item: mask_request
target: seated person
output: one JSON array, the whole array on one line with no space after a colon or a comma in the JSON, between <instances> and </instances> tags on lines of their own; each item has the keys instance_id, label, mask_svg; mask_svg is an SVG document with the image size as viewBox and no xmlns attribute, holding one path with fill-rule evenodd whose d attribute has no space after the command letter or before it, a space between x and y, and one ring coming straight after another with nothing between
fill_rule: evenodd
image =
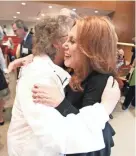
<instances>
[{"instance_id":1,"label":"seated person","mask_svg":"<svg viewBox=\"0 0 136 156\"><path fill-rule=\"evenodd\" d=\"M124 52L123 49L118 49L117 54L117 69L118 69L123 65L125 64Z\"/></svg>"}]
</instances>

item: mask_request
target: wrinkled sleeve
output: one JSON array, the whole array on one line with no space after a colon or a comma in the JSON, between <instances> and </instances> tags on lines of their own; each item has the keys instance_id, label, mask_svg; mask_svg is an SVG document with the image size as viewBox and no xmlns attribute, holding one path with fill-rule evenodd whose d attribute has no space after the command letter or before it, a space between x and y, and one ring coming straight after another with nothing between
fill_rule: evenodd
<instances>
[{"instance_id":1,"label":"wrinkled sleeve","mask_svg":"<svg viewBox=\"0 0 136 156\"><path fill-rule=\"evenodd\" d=\"M66 117L62 116L57 110L51 107L43 105L44 104L36 104L33 102L32 95L32 91L31 91L34 84L38 83L46 85L56 85L56 81L50 77L41 77L43 78L38 77L34 77L33 79L26 82L27 81L20 80L18 84L17 95L20 104L25 118L27 122L36 136L41 140L42 144L46 147L50 146L55 152L63 153L65 154L78 153L91 152L89 151L99 150L103 148L104 148L103 136L101 132L102 132L102 124L106 123L109 119L108 115L102 105L98 103L94 106L89 106L82 108L78 114L77 115L73 114L70 114ZM95 136L99 135L97 133L101 134L100 136L100 140L99 144L95 145ZM60 86L57 87L61 88Z\"/></svg>"}]
</instances>

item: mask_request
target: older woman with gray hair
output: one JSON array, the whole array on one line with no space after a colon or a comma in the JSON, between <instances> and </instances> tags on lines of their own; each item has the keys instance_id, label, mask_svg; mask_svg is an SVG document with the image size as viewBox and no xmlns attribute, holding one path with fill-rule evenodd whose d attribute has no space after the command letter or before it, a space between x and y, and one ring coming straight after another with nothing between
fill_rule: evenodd
<instances>
[{"instance_id":1,"label":"older woman with gray hair","mask_svg":"<svg viewBox=\"0 0 136 156\"><path fill-rule=\"evenodd\" d=\"M59 33L61 32L63 34L61 38L59 38L60 35L58 35L58 38L60 44L59 45L59 52L58 51L56 47L56 49L57 51L55 56L54 63L58 65L63 67L64 61L64 53L62 47L62 45L65 41L68 34L68 33L72 27L73 24L75 23L76 19L82 18L79 16L73 11L66 8L64 8L60 10L59 15L61 15L65 17L66 17L68 22L64 23L62 21L61 26L59 29L61 29L64 31L59 31ZM9 72L11 72L18 67L20 67L29 63L33 60L33 54L32 54L28 56L23 58L18 59L9 64L8 69ZM58 32L54 30L54 34L56 33L58 34Z\"/></svg>"},{"instance_id":2,"label":"older woman with gray hair","mask_svg":"<svg viewBox=\"0 0 136 156\"><path fill-rule=\"evenodd\" d=\"M9 156L32 156L42 156L46 155L51 156L59 156L60 154L64 154L85 153L93 151L101 150L105 147L103 137L102 131L106 123L109 119L108 115L112 112L119 98L118 96L111 101L111 97L112 94L107 95L107 92L111 91L115 94L119 94L118 86L111 87L113 82L110 81L111 85L108 84L107 88L104 92L101 104L98 103L94 106L89 106L85 108L80 109L80 112L76 115L70 113L65 117L63 116L54 108L34 103L32 97L32 90L33 86L37 83L53 87L57 87L63 98L65 97L64 93L64 89L68 84L70 79L70 75L60 67L51 62L56 60L57 56L61 58L58 59L58 65L63 66L64 55L62 45L66 40L68 31L70 30L74 23L72 19L67 16L60 15L54 17L50 16L46 16L44 20L39 23L35 26L35 34L33 52L34 57L32 62L23 68L20 74L20 77L18 82L15 103L13 107L12 118L8 133L8 148ZM63 55L60 57L61 53Z\"/></svg>"}]
</instances>

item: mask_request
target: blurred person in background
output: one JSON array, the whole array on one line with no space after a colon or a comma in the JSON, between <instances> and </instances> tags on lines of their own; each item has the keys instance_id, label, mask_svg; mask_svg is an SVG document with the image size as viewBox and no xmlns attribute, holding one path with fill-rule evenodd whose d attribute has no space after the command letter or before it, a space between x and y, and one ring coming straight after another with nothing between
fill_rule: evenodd
<instances>
[{"instance_id":1,"label":"blurred person in background","mask_svg":"<svg viewBox=\"0 0 136 156\"><path fill-rule=\"evenodd\" d=\"M2 70L6 73L7 71L6 63L4 57L1 47L0 48L0 66ZM0 27L0 44L1 46L3 39L4 35L1 25Z\"/></svg>"},{"instance_id":2,"label":"blurred person in background","mask_svg":"<svg viewBox=\"0 0 136 156\"><path fill-rule=\"evenodd\" d=\"M31 28L29 33L32 35L34 34L34 32L33 28Z\"/></svg>"},{"instance_id":3,"label":"blurred person in background","mask_svg":"<svg viewBox=\"0 0 136 156\"><path fill-rule=\"evenodd\" d=\"M3 110L4 110L5 99L7 96L9 92L8 88L8 84L5 77L5 74L7 74L7 69L5 61L1 48L0 49L0 126L4 124ZM2 42L3 36L4 36L2 28L0 26L0 42Z\"/></svg>"},{"instance_id":4,"label":"blurred person in background","mask_svg":"<svg viewBox=\"0 0 136 156\"><path fill-rule=\"evenodd\" d=\"M3 32L6 37L7 35L7 29L6 25L3 25Z\"/></svg>"},{"instance_id":5,"label":"blurred person in background","mask_svg":"<svg viewBox=\"0 0 136 156\"><path fill-rule=\"evenodd\" d=\"M132 47L132 51L131 49L132 54L131 61L130 60L130 65L132 65L134 61L135 57L135 47Z\"/></svg>"},{"instance_id":6,"label":"blurred person in background","mask_svg":"<svg viewBox=\"0 0 136 156\"><path fill-rule=\"evenodd\" d=\"M0 50L0 66L4 73L7 73L8 72L6 63L1 47Z\"/></svg>"},{"instance_id":7,"label":"blurred person in background","mask_svg":"<svg viewBox=\"0 0 136 156\"><path fill-rule=\"evenodd\" d=\"M117 69L118 69L123 65L125 65L124 50L123 49L122 50L118 44L117 55Z\"/></svg>"},{"instance_id":8,"label":"blurred person in background","mask_svg":"<svg viewBox=\"0 0 136 156\"><path fill-rule=\"evenodd\" d=\"M14 44L12 38L9 37L8 40L8 49L9 49L13 50L14 48ZM11 63L14 59L15 61L15 56L13 56L10 52L9 54L10 61Z\"/></svg>"},{"instance_id":9,"label":"blurred person in background","mask_svg":"<svg viewBox=\"0 0 136 156\"><path fill-rule=\"evenodd\" d=\"M20 57L20 51L21 45L19 43L17 46L15 56L17 61ZM31 55L30 53L29 57ZM24 56L24 58L25 58L25 57ZM22 59L22 58L21 57L21 59Z\"/></svg>"},{"instance_id":10,"label":"blurred person in background","mask_svg":"<svg viewBox=\"0 0 136 156\"><path fill-rule=\"evenodd\" d=\"M24 57L31 54L32 52L32 35L29 33L28 28L22 20L19 19L13 22L15 23L12 24L12 28L14 32L16 35L17 36L21 39L21 43L19 44L21 44L20 51L20 58Z\"/></svg>"},{"instance_id":11,"label":"blurred person in background","mask_svg":"<svg viewBox=\"0 0 136 156\"><path fill-rule=\"evenodd\" d=\"M1 26L0 27L0 39L1 43L4 36L3 30Z\"/></svg>"},{"instance_id":12,"label":"blurred person in background","mask_svg":"<svg viewBox=\"0 0 136 156\"><path fill-rule=\"evenodd\" d=\"M5 76L2 70L1 69L0 67L0 126L3 125L4 125L4 118L3 111L4 111L5 99L6 101L9 93L8 84L6 80Z\"/></svg>"},{"instance_id":13,"label":"blurred person in background","mask_svg":"<svg viewBox=\"0 0 136 156\"><path fill-rule=\"evenodd\" d=\"M131 50L132 54L131 61L130 60L130 65L132 65L134 61L135 57L135 53L136 45L135 46L136 41L136 37L132 38L132 40L134 44L134 45Z\"/></svg>"},{"instance_id":14,"label":"blurred person in background","mask_svg":"<svg viewBox=\"0 0 136 156\"><path fill-rule=\"evenodd\" d=\"M12 24L12 28L14 32L16 35L17 36L21 39L20 47L19 49L19 53L17 54L19 58L22 58L31 54L32 52L32 35L29 33L28 28L24 22L25 21L23 21L19 19L13 22L15 23ZM17 68L17 77L18 77L20 69L21 68Z\"/></svg>"},{"instance_id":15,"label":"blurred person in background","mask_svg":"<svg viewBox=\"0 0 136 156\"><path fill-rule=\"evenodd\" d=\"M126 95L125 96L125 100L122 106L123 111L124 110L128 109L130 105L134 106L135 108L135 76L136 72L135 74L136 68L135 69L136 62L136 58L134 61L134 64L131 68L130 72L127 77L128 83L127 90L128 88Z\"/></svg>"},{"instance_id":16,"label":"blurred person in background","mask_svg":"<svg viewBox=\"0 0 136 156\"><path fill-rule=\"evenodd\" d=\"M7 41L2 44L8 47L9 50L10 48L9 52L8 53L9 59L11 63L15 58L15 56L12 56L11 51L10 50L13 50L14 48L14 44L12 38L9 37Z\"/></svg>"}]
</instances>

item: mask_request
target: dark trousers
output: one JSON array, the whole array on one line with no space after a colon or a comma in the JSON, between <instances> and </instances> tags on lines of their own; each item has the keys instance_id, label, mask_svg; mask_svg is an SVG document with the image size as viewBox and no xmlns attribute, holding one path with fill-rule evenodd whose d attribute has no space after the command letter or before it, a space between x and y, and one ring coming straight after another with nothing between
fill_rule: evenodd
<instances>
[{"instance_id":1,"label":"dark trousers","mask_svg":"<svg viewBox=\"0 0 136 156\"><path fill-rule=\"evenodd\" d=\"M19 75L20 70L20 66L18 69L17 67L17 80Z\"/></svg>"},{"instance_id":2,"label":"dark trousers","mask_svg":"<svg viewBox=\"0 0 136 156\"><path fill-rule=\"evenodd\" d=\"M130 86L128 91L124 102L123 104L127 109L129 106L131 102L134 107L135 105L135 86Z\"/></svg>"},{"instance_id":3,"label":"dark trousers","mask_svg":"<svg viewBox=\"0 0 136 156\"><path fill-rule=\"evenodd\" d=\"M135 58L135 52L133 52L133 54L131 58L130 65L132 65Z\"/></svg>"}]
</instances>

